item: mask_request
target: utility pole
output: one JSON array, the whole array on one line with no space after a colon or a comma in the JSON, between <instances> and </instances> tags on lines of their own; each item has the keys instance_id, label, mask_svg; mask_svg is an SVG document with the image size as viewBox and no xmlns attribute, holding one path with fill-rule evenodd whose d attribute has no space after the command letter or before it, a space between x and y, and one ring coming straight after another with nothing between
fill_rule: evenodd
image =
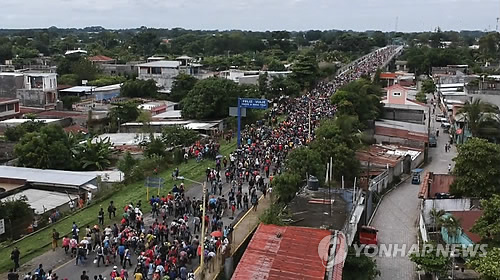
<instances>
[{"instance_id":1,"label":"utility pole","mask_svg":"<svg viewBox=\"0 0 500 280\"><path fill-rule=\"evenodd\" d=\"M308 116L309 120L308 129L308 138L310 143L311 139L311 99L309 95L308 98L308 106L309 111Z\"/></svg>"},{"instance_id":2,"label":"utility pole","mask_svg":"<svg viewBox=\"0 0 500 280\"><path fill-rule=\"evenodd\" d=\"M200 256L200 265L203 277L204 277L204 258L205 234L205 230L206 226L205 226L206 206L206 182L204 182L203 185L203 192L202 211L202 216L203 214L202 221L202 227L201 240L202 248Z\"/></svg>"}]
</instances>

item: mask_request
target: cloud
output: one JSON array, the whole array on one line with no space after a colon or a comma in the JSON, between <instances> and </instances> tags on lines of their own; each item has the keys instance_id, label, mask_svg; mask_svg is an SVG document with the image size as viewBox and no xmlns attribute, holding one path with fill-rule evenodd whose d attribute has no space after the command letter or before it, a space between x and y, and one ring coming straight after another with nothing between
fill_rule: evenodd
<instances>
[{"instance_id":1,"label":"cloud","mask_svg":"<svg viewBox=\"0 0 500 280\"><path fill-rule=\"evenodd\" d=\"M99 25L110 28L119 28L136 27L144 25L154 27L181 27L195 29L237 29L270 30L349 29L356 30L379 29L387 31L395 29L395 18L399 18L398 31L414 31L431 30L438 26L445 30L484 29L495 25L500 5L496 0L355 0L176 0L47 0L2 0L2 28L21 28L58 26L63 27L81 27Z\"/></svg>"}]
</instances>

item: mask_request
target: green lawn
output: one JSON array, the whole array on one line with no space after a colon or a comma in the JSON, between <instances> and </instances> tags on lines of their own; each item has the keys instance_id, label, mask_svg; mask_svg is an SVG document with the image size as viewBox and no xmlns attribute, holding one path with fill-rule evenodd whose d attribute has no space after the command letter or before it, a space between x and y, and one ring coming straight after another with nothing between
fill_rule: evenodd
<instances>
[{"instance_id":1,"label":"green lawn","mask_svg":"<svg viewBox=\"0 0 500 280\"><path fill-rule=\"evenodd\" d=\"M10 253L13 247L17 246L21 252L21 264L25 263L33 258L42 254L50 248L52 228L55 228L62 235L70 233L73 220L78 223L82 234L86 224L92 225L97 224L97 215L100 207L103 207L106 214L105 221L105 225L114 222L119 222L123 207L127 204L131 202L143 201L144 211L150 210L146 195L146 189L143 185L143 182L137 182L122 187L116 190L116 194L111 197L89 207L79 212L68 218L57 223L52 227L42 230L37 233L22 240L14 245L0 250L0 273L8 271L12 266L12 262L10 259ZM180 175L193 180L203 180L205 175L205 170L209 167L213 167L215 163L211 160L204 160L198 164L194 159L187 162L189 163L179 165ZM161 191L160 195L167 194L173 186L174 182L171 175L176 166L172 166L159 175L165 179L165 188ZM112 199L117 207L117 218L111 221L107 220L107 206ZM220 153L226 155L235 150L236 146L235 140L230 142L221 144ZM150 189L150 195L156 195L158 191ZM187 187L191 185L186 182Z\"/></svg>"}]
</instances>

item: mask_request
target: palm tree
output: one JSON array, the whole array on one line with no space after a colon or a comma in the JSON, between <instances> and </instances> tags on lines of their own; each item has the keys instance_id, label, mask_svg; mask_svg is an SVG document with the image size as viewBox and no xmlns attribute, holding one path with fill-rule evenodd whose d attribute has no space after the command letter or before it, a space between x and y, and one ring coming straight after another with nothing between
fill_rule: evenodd
<instances>
[{"instance_id":1,"label":"palm tree","mask_svg":"<svg viewBox=\"0 0 500 280\"><path fill-rule=\"evenodd\" d=\"M433 226L434 229L438 231L439 231L442 222L441 218L445 215L445 211L443 210L437 210L436 208L432 208L430 212L430 216L432 220Z\"/></svg>"},{"instance_id":2,"label":"palm tree","mask_svg":"<svg viewBox=\"0 0 500 280\"><path fill-rule=\"evenodd\" d=\"M482 125L487 121L491 120L491 113L498 113L498 108L492 104L482 101L479 97L471 102L466 102L465 104L458 112L464 114L466 120L467 126L473 137L478 137L480 133L480 129Z\"/></svg>"},{"instance_id":3,"label":"palm tree","mask_svg":"<svg viewBox=\"0 0 500 280\"><path fill-rule=\"evenodd\" d=\"M454 245L457 241L457 236L461 235L462 231L460 223L460 220L451 215L446 215L441 218L441 225L446 229L448 233L449 239Z\"/></svg>"},{"instance_id":4,"label":"palm tree","mask_svg":"<svg viewBox=\"0 0 500 280\"><path fill-rule=\"evenodd\" d=\"M76 155L83 170L103 170L111 165L111 157L112 151L111 149L112 145L108 137L105 139L100 139L96 141L92 141L92 139L88 139L83 145L78 146Z\"/></svg>"}]
</instances>

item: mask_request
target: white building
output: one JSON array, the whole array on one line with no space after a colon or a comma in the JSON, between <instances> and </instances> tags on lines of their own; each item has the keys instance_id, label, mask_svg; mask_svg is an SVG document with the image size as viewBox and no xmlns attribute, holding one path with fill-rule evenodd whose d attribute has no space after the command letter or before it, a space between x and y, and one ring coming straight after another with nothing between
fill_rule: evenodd
<instances>
[{"instance_id":1,"label":"white building","mask_svg":"<svg viewBox=\"0 0 500 280\"><path fill-rule=\"evenodd\" d=\"M57 74L55 73L7 72L0 72L0 97L5 98L12 98L19 99L21 106L40 107L54 106L58 98L57 91Z\"/></svg>"}]
</instances>

